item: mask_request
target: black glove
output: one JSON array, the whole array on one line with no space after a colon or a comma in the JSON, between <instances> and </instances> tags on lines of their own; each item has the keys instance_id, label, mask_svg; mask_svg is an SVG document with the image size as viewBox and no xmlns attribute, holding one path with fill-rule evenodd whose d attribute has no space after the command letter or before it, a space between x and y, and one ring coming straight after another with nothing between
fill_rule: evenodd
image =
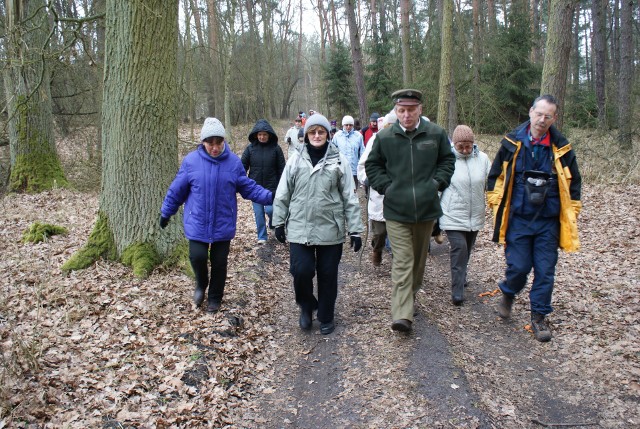
<instances>
[{"instance_id":1,"label":"black glove","mask_svg":"<svg viewBox=\"0 0 640 429\"><path fill-rule=\"evenodd\" d=\"M362 245L362 241L360 235L357 233L353 233L351 234L350 235L350 247L354 249L354 252L358 252L361 249Z\"/></svg>"},{"instance_id":2,"label":"black glove","mask_svg":"<svg viewBox=\"0 0 640 429\"><path fill-rule=\"evenodd\" d=\"M278 241L285 244L286 238L284 225L279 225L281 226L276 226L275 231L275 236Z\"/></svg>"},{"instance_id":3,"label":"black glove","mask_svg":"<svg viewBox=\"0 0 640 429\"><path fill-rule=\"evenodd\" d=\"M164 217L161 214L160 218L160 222L159 223L161 228L164 229L168 225L170 218Z\"/></svg>"},{"instance_id":4,"label":"black glove","mask_svg":"<svg viewBox=\"0 0 640 429\"><path fill-rule=\"evenodd\" d=\"M368 178L364 178L366 179L364 180L363 184L365 187L369 187L369 183Z\"/></svg>"}]
</instances>

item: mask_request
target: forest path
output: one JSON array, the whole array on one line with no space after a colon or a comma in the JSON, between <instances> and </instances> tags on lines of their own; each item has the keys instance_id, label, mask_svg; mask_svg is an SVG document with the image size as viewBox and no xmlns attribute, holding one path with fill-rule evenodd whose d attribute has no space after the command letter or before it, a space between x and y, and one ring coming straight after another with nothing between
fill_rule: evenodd
<instances>
[{"instance_id":1,"label":"forest path","mask_svg":"<svg viewBox=\"0 0 640 429\"><path fill-rule=\"evenodd\" d=\"M294 301L293 289L288 271L288 248L272 239L267 245L256 251L259 261L256 274L262 285L276 281L280 286L261 291L260 295L265 301L262 323L269 325L275 352L266 353L264 365L270 366L269 377L261 380L248 403L234 418L239 427L298 428L389 427L462 427L479 428L504 427L541 427L535 422L558 423L596 423L597 405L586 400L581 383L568 383L555 370L560 358L553 353L553 346L538 343L515 322L498 320L494 311L495 297L478 297L486 288L471 275L464 306L455 308L450 301L447 244L433 246L427 265L424 287L418 294L418 311L411 334L399 334L390 329L390 280L391 254L385 253L382 267L374 268L368 260L370 249L365 245L360 271L358 257L346 244L340 266L335 332L326 336L319 334L319 324L316 319L310 332L301 331L298 326L299 311Z\"/></svg>"}]
</instances>

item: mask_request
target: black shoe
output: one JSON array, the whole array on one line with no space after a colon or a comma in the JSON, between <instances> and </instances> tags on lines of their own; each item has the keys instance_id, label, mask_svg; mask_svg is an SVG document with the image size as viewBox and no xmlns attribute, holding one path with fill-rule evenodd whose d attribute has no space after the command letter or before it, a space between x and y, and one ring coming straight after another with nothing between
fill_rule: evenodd
<instances>
[{"instance_id":1,"label":"black shoe","mask_svg":"<svg viewBox=\"0 0 640 429\"><path fill-rule=\"evenodd\" d=\"M195 287L193 298L194 304L198 307L201 305L204 300L205 294L205 290L203 287L202 289L197 286Z\"/></svg>"},{"instance_id":2,"label":"black shoe","mask_svg":"<svg viewBox=\"0 0 640 429\"><path fill-rule=\"evenodd\" d=\"M460 306L463 304L464 300L465 299L461 296L452 296L452 303L456 306Z\"/></svg>"},{"instance_id":3,"label":"black shoe","mask_svg":"<svg viewBox=\"0 0 640 429\"><path fill-rule=\"evenodd\" d=\"M321 334L323 335L327 335L332 333L335 329L335 325L333 321L326 323L321 323L320 330Z\"/></svg>"},{"instance_id":4,"label":"black shoe","mask_svg":"<svg viewBox=\"0 0 640 429\"><path fill-rule=\"evenodd\" d=\"M537 341L543 342L547 342L551 340L552 336L550 328L547 323L544 315L538 313L532 312L531 317L531 326L535 337Z\"/></svg>"},{"instance_id":5,"label":"black shoe","mask_svg":"<svg viewBox=\"0 0 640 429\"><path fill-rule=\"evenodd\" d=\"M216 301L212 301L208 303L207 310L208 313L215 313L219 311L221 304L220 302Z\"/></svg>"},{"instance_id":6,"label":"black shoe","mask_svg":"<svg viewBox=\"0 0 640 429\"><path fill-rule=\"evenodd\" d=\"M302 330L307 330L311 329L312 323L312 316L311 312L309 312L303 309L301 309L299 321L299 325Z\"/></svg>"},{"instance_id":7,"label":"black shoe","mask_svg":"<svg viewBox=\"0 0 640 429\"><path fill-rule=\"evenodd\" d=\"M392 326L392 330L400 332L409 332L412 328L412 323L410 320L404 319L401 319L393 321Z\"/></svg>"},{"instance_id":8,"label":"black shoe","mask_svg":"<svg viewBox=\"0 0 640 429\"><path fill-rule=\"evenodd\" d=\"M510 317L514 300L514 297L511 297L503 293L499 303L498 304L497 309L498 313L501 318L505 319Z\"/></svg>"},{"instance_id":9,"label":"black shoe","mask_svg":"<svg viewBox=\"0 0 640 429\"><path fill-rule=\"evenodd\" d=\"M452 285L452 301L454 305L459 306L464 302L464 285L458 285Z\"/></svg>"}]
</instances>

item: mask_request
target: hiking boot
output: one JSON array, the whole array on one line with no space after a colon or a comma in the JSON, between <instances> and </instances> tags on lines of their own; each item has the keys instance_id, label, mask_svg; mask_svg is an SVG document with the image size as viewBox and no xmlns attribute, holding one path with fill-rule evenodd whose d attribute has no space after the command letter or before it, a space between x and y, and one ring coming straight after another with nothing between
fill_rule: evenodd
<instances>
[{"instance_id":1,"label":"hiking boot","mask_svg":"<svg viewBox=\"0 0 640 429\"><path fill-rule=\"evenodd\" d=\"M326 335L330 334L334 331L335 327L335 325L333 321L326 323L322 323L321 322L320 331L322 335Z\"/></svg>"},{"instance_id":2,"label":"hiking boot","mask_svg":"<svg viewBox=\"0 0 640 429\"><path fill-rule=\"evenodd\" d=\"M200 288L196 285L194 292L193 298L194 304L198 307L201 305L204 300L205 294L205 290L204 288Z\"/></svg>"},{"instance_id":3,"label":"hiking boot","mask_svg":"<svg viewBox=\"0 0 640 429\"><path fill-rule=\"evenodd\" d=\"M546 342L550 341L552 337L551 330L546 321L544 315L537 313L532 312L531 319L531 326L535 337L538 341L542 342Z\"/></svg>"},{"instance_id":4,"label":"hiking boot","mask_svg":"<svg viewBox=\"0 0 640 429\"><path fill-rule=\"evenodd\" d=\"M463 304L464 300L464 285L460 285L458 284L456 285L452 285L452 303L456 306L460 306Z\"/></svg>"},{"instance_id":5,"label":"hiking boot","mask_svg":"<svg viewBox=\"0 0 640 429\"><path fill-rule=\"evenodd\" d=\"M400 332L409 332L412 328L412 323L410 320L404 319L401 319L393 321L392 326L392 330Z\"/></svg>"},{"instance_id":6,"label":"hiking boot","mask_svg":"<svg viewBox=\"0 0 640 429\"><path fill-rule=\"evenodd\" d=\"M376 250L374 249L372 252L371 259L374 266L378 267L381 265L382 257L382 252L380 249Z\"/></svg>"},{"instance_id":7,"label":"hiking boot","mask_svg":"<svg viewBox=\"0 0 640 429\"><path fill-rule=\"evenodd\" d=\"M438 244L443 244L444 240L444 236L442 232L441 232L434 236L434 241Z\"/></svg>"},{"instance_id":8,"label":"hiking boot","mask_svg":"<svg viewBox=\"0 0 640 429\"><path fill-rule=\"evenodd\" d=\"M212 301L208 303L207 310L208 313L215 313L219 311L221 304L220 302L216 301Z\"/></svg>"},{"instance_id":9,"label":"hiking boot","mask_svg":"<svg viewBox=\"0 0 640 429\"><path fill-rule=\"evenodd\" d=\"M302 330L307 330L311 329L312 323L312 315L310 311L306 311L305 309L301 309L299 321L299 325Z\"/></svg>"},{"instance_id":10,"label":"hiking boot","mask_svg":"<svg viewBox=\"0 0 640 429\"><path fill-rule=\"evenodd\" d=\"M501 298L498 304L497 309L498 313L501 318L505 319L510 317L514 300L514 297L510 297L503 293Z\"/></svg>"}]
</instances>

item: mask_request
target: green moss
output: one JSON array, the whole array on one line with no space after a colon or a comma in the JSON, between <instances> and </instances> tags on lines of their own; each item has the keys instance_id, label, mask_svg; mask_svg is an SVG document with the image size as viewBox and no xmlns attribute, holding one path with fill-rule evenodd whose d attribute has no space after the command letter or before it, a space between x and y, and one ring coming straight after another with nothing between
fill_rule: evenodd
<instances>
[{"instance_id":1,"label":"green moss","mask_svg":"<svg viewBox=\"0 0 640 429\"><path fill-rule=\"evenodd\" d=\"M165 268L177 267L178 268L187 275L192 278L195 278L195 275L191 266L189 258L188 242L185 238L179 242L179 243L168 256L164 261L162 265Z\"/></svg>"},{"instance_id":2,"label":"green moss","mask_svg":"<svg viewBox=\"0 0 640 429\"><path fill-rule=\"evenodd\" d=\"M85 246L74 254L61 268L64 271L70 271L83 269L91 265L96 261L101 258L112 260L117 259L117 252L114 239L106 216L101 211Z\"/></svg>"},{"instance_id":3,"label":"green moss","mask_svg":"<svg viewBox=\"0 0 640 429\"><path fill-rule=\"evenodd\" d=\"M37 243L43 241L54 235L65 234L69 231L65 227L49 224L44 224L39 222L35 222L26 230L24 232L22 236L22 240L25 244L26 242Z\"/></svg>"},{"instance_id":4,"label":"green moss","mask_svg":"<svg viewBox=\"0 0 640 429\"><path fill-rule=\"evenodd\" d=\"M32 128L29 133L28 117L31 113L25 96L19 96L17 100L17 110L16 114L17 136L21 149L12 166L9 182L9 191L16 192L36 193L58 187L65 187L69 185L63 171L57 155L54 149L47 146L49 142L43 140Z\"/></svg>"},{"instance_id":5,"label":"green moss","mask_svg":"<svg viewBox=\"0 0 640 429\"><path fill-rule=\"evenodd\" d=\"M147 277L152 271L161 261L161 259L158 254L153 245L149 243L133 243L125 249L122 255L122 261L124 264L132 267L135 276L140 277Z\"/></svg>"}]
</instances>

